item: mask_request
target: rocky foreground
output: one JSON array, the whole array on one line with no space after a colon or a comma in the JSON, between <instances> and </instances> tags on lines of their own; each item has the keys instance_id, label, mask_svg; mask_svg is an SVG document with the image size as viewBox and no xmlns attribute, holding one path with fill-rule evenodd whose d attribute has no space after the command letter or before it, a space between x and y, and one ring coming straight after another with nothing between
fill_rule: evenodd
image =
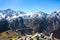
<instances>
[{"instance_id":1,"label":"rocky foreground","mask_svg":"<svg viewBox=\"0 0 60 40\"><path fill-rule=\"evenodd\" d=\"M36 39L41 40L60 40L60 39L58 39L54 37L53 38L53 33L52 33L48 36L47 36L42 33L37 33L33 35L27 35L21 36L23 35L16 35L18 34L12 31L13 30L10 30L0 33L0 40L35 40L33 39L38 40Z\"/></svg>"},{"instance_id":2,"label":"rocky foreground","mask_svg":"<svg viewBox=\"0 0 60 40\"><path fill-rule=\"evenodd\" d=\"M60 11L55 11L50 14L45 13L40 11L40 12L26 13L25 13L21 11L16 11L9 9L5 10L0 10L0 33L2 33L6 31L11 30L14 32L18 33L20 36L20 34L23 35L27 34L30 35L34 33L34 34L38 32L41 33L42 33L48 36L52 33L54 34L52 35L56 38L60 39Z\"/></svg>"}]
</instances>

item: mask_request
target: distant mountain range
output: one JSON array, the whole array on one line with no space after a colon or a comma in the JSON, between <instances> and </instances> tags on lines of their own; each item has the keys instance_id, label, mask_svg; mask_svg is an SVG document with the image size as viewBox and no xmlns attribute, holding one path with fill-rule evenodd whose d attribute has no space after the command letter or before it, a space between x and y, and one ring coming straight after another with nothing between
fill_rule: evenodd
<instances>
[{"instance_id":1,"label":"distant mountain range","mask_svg":"<svg viewBox=\"0 0 60 40\"><path fill-rule=\"evenodd\" d=\"M33 31L34 29L34 33L39 32L41 32L47 35L51 34L49 33L54 33L54 36L58 37L55 35L58 35L59 36L58 39L60 36L59 37L60 30L60 11L55 11L49 14L45 13L40 11L40 12L29 13L25 13L21 11L16 11L9 9L5 10L0 10L0 33L5 31L8 30L12 30L18 33L20 33L22 30L22 33L30 34L32 30Z\"/></svg>"}]
</instances>

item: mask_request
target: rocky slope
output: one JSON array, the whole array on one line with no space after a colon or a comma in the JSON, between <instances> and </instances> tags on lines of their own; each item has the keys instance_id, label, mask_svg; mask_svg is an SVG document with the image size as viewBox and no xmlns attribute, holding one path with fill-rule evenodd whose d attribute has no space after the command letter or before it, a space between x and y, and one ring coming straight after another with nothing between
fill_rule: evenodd
<instances>
[{"instance_id":1,"label":"rocky slope","mask_svg":"<svg viewBox=\"0 0 60 40\"><path fill-rule=\"evenodd\" d=\"M60 29L60 11L55 11L50 14L48 14L40 11L40 12L34 12L34 13L25 13L21 11L14 11L10 9L7 9L7 10L0 10L0 32L2 32L7 30L12 30L18 33L22 32L23 35L24 33L30 34L33 30L35 34L36 32L41 32L47 35L49 35L50 33L54 33L54 36L58 37L56 35L58 34L59 35L60 31L59 30ZM60 37L60 36L59 37Z\"/></svg>"}]
</instances>

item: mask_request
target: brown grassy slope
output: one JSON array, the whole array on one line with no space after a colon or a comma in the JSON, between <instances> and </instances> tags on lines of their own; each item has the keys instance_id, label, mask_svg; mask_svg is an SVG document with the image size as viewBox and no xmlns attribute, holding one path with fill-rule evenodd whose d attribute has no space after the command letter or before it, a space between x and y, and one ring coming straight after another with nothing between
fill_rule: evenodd
<instances>
[{"instance_id":1,"label":"brown grassy slope","mask_svg":"<svg viewBox=\"0 0 60 40\"><path fill-rule=\"evenodd\" d=\"M2 33L0 33L0 40L8 38L17 37L17 35L11 30L7 30L9 31L6 31Z\"/></svg>"}]
</instances>

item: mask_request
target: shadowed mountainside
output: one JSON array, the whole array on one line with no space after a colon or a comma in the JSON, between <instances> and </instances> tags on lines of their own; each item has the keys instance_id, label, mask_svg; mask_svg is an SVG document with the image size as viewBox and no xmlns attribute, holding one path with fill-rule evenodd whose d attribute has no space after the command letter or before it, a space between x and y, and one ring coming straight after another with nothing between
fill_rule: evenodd
<instances>
[{"instance_id":1,"label":"shadowed mountainside","mask_svg":"<svg viewBox=\"0 0 60 40\"><path fill-rule=\"evenodd\" d=\"M41 32L47 35L49 35L51 33L55 34L53 36L57 37L58 39L60 36L58 38L59 33L60 33L59 28L60 30L60 11L58 12L56 11L50 14L45 13L40 11L41 12L29 13L25 13L21 11L14 11L10 9L6 9L8 10L0 10L0 32L3 32L7 30L12 30L18 33L22 32L22 34L27 33L25 34L30 34L33 30L35 34L37 32L38 32L42 33ZM57 34L58 34L58 35L57 36Z\"/></svg>"}]
</instances>

